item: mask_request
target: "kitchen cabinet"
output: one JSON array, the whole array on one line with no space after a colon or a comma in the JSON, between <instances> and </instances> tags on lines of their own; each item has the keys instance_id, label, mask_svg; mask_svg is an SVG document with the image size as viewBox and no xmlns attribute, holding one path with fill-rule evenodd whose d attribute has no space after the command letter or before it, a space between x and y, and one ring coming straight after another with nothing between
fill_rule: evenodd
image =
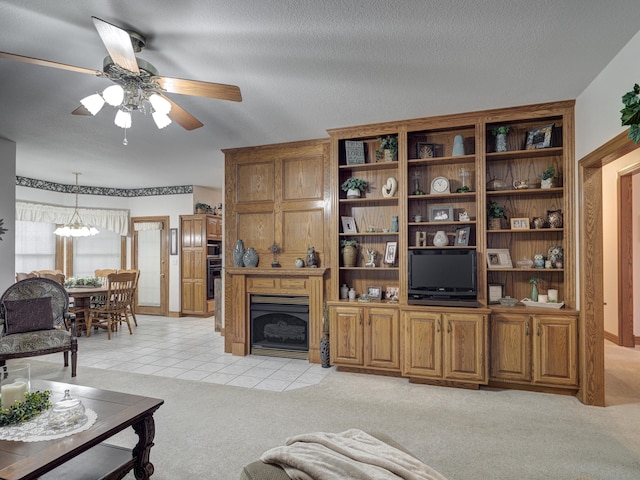
<instances>
[{"instance_id":1,"label":"kitchen cabinet","mask_svg":"<svg viewBox=\"0 0 640 480\"><path fill-rule=\"evenodd\" d=\"M180 260L181 290L181 315L195 315L208 316L212 315L215 307L214 302L207 302L207 242L209 221L213 216L202 214L180 216L181 248Z\"/></svg>"}]
</instances>

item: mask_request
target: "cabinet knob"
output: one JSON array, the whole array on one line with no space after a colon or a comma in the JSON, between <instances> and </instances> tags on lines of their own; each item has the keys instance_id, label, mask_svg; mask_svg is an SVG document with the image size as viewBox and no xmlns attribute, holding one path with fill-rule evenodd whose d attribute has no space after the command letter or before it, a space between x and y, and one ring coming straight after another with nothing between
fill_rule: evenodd
<instances>
[{"instance_id":1,"label":"cabinet knob","mask_svg":"<svg viewBox=\"0 0 640 480\"><path fill-rule=\"evenodd\" d=\"M529 336L529 322L525 322L525 336Z\"/></svg>"},{"instance_id":2,"label":"cabinet knob","mask_svg":"<svg viewBox=\"0 0 640 480\"><path fill-rule=\"evenodd\" d=\"M439 333L441 330L441 321L438 317L437 324L437 332Z\"/></svg>"},{"instance_id":3,"label":"cabinet knob","mask_svg":"<svg viewBox=\"0 0 640 480\"><path fill-rule=\"evenodd\" d=\"M447 325L447 333L451 333L451 322L452 321L448 320Z\"/></svg>"}]
</instances>

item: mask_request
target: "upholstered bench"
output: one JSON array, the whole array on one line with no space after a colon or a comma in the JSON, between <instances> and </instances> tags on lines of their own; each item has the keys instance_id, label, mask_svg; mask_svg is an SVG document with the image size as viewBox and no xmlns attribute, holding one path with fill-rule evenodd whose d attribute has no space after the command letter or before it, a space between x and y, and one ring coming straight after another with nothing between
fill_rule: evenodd
<instances>
[{"instance_id":1,"label":"upholstered bench","mask_svg":"<svg viewBox=\"0 0 640 480\"><path fill-rule=\"evenodd\" d=\"M257 460L245 466L242 471L240 476L240 480L290 480L290 477L286 474L284 469L277 465ZM415 458L415 456L401 445L396 442L387 435L382 433L374 432L376 433L370 433L370 435L392 447L393 447ZM437 476L438 479L445 479L441 476Z\"/></svg>"}]
</instances>

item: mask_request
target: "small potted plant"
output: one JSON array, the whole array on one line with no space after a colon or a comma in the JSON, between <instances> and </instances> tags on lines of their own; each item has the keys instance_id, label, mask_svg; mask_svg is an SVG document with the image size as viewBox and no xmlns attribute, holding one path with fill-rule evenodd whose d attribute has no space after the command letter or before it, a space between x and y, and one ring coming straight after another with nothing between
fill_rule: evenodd
<instances>
[{"instance_id":1,"label":"small potted plant","mask_svg":"<svg viewBox=\"0 0 640 480\"><path fill-rule=\"evenodd\" d=\"M622 101L624 108L620 111L621 115L621 126L629 126L628 137L636 143L640 142L640 85L634 84L633 89L622 96Z\"/></svg>"},{"instance_id":2,"label":"small potted plant","mask_svg":"<svg viewBox=\"0 0 640 480\"><path fill-rule=\"evenodd\" d=\"M488 230L499 230L501 227L501 219L504 218L506 219L507 217L504 210L504 207L499 205L498 203L492 200L487 206Z\"/></svg>"},{"instance_id":3,"label":"small potted plant","mask_svg":"<svg viewBox=\"0 0 640 480\"><path fill-rule=\"evenodd\" d=\"M213 213L211 206L205 203L204 203L199 202L195 204L195 207L196 213Z\"/></svg>"},{"instance_id":4,"label":"small potted plant","mask_svg":"<svg viewBox=\"0 0 640 480\"><path fill-rule=\"evenodd\" d=\"M347 192L347 198L360 198L361 192L365 191L369 183L365 180L354 177L350 177L350 178L344 181L341 186L342 190Z\"/></svg>"},{"instance_id":5,"label":"small potted plant","mask_svg":"<svg viewBox=\"0 0 640 480\"><path fill-rule=\"evenodd\" d=\"M551 165L549 165L546 170L539 175L541 179L541 188L546 189L553 187L553 181L556 176L556 172L555 168Z\"/></svg>"},{"instance_id":6,"label":"small potted plant","mask_svg":"<svg viewBox=\"0 0 640 480\"><path fill-rule=\"evenodd\" d=\"M340 243L342 249L343 267L354 267L357 261L358 245L357 240L353 239L343 239Z\"/></svg>"},{"instance_id":7,"label":"small potted plant","mask_svg":"<svg viewBox=\"0 0 640 480\"><path fill-rule=\"evenodd\" d=\"M507 135L509 131L510 127L508 126L500 126L492 129L492 134L496 137L495 150L497 152L507 152Z\"/></svg>"},{"instance_id":8,"label":"small potted plant","mask_svg":"<svg viewBox=\"0 0 640 480\"><path fill-rule=\"evenodd\" d=\"M377 137L380 142L380 149L376 150L376 158L378 161L382 160L385 162L391 162L397 160L398 147L398 141L397 136L393 135L388 135L385 137Z\"/></svg>"}]
</instances>

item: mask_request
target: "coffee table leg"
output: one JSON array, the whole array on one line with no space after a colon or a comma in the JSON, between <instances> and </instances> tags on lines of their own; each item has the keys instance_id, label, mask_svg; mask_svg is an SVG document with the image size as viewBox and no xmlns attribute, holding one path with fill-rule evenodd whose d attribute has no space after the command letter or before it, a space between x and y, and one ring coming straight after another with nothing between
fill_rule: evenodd
<instances>
[{"instance_id":1,"label":"coffee table leg","mask_svg":"<svg viewBox=\"0 0 640 480\"><path fill-rule=\"evenodd\" d=\"M152 415L145 417L139 422L132 426L139 438L137 445L133 449L133 455L135 460L134 467L134 473L137 480L148 480L154 472L154 466L149 460L151 447L154 445L153 441L155 434L155 423Z\"/></svg>"}]
</instances>

